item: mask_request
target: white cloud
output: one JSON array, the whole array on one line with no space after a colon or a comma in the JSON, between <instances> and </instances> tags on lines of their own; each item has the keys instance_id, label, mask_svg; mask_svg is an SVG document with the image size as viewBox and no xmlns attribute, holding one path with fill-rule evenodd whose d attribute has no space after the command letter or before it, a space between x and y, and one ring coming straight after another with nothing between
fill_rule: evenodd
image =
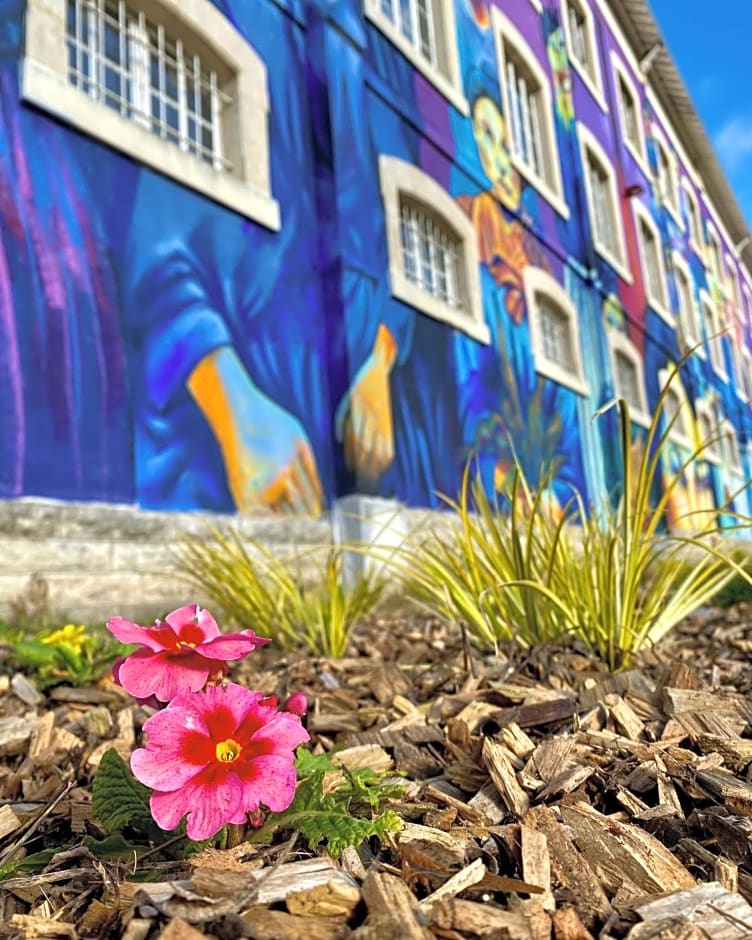
<instances>
[{"instance_id":1,"label":"white cloud","mask_svg":"<svg viewBox=\"0 0 752 940\"><path fill-rule=\"evenodd\" d=\"M748 159L752 158L752 119L745 117L734 117L727 121L719 131L715 134L714 143L719 156L727 171L732 174L741 168Z\"/></svg>"}]
</instances>

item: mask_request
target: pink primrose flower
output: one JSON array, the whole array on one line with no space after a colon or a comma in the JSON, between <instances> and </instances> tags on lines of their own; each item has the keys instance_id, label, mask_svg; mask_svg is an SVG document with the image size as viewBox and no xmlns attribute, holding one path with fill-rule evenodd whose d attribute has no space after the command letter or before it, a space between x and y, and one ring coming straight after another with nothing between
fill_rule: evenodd
<instances>
[{"instance_id":1,"label":"pink primrose flower","mask_svg":"<svg viewBox=\"0 0 752 940\"><path fill-rule=\"evenodd\" d=\"M187 835L196 841L210 838L225 824L246 822L248 813L257 818L261 804L276 813L290 806L295 792L294 747L310 739L299 717L264 703L264 696L233 683L223 686L209 686L202 692L183 692L144 724L147 740L146 747L135 750L131 757L131 768L137 779L154 790L150 799L151 812L157 824L165 830L173 830L187 813Z\"/></svg>"},{"instance_id":2,"label":"pink primrose flower","mask_svg":"<svg viewBox=\"0 0 752 940\"><path fill-rule=\"evenodd\" d=\"M196 691L203 688L210 676L225 676L228 670L227 661L240 659L255 649L268 643L268 639L258 636L251 630L222 635L216 622L209 612L194 604L177 609L167 615L164 622L158 619L152 627L144 627L119 617L110 618L106 626L123 644L140 644L140 648L118 663L115 680L132 695L142 701L154 696L161 702L167 702L183 691Z\"/></svg>"}]
</instances>

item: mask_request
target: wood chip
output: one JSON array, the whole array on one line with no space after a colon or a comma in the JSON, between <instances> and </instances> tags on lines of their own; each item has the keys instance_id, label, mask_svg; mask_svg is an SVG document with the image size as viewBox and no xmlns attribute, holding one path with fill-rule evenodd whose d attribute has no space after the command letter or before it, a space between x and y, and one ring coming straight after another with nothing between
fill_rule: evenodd
<instances>
[{"instance_id":1,"label":"wood chip","mask_svg":"<svg viewBox=\"0 0 752 940\"><path fill-rule=\"evenodd\" d=\"M719 940L747 940L752 934L752 906L737 894L729 891L717 882L708 882L638 905L635 909L643 921L654 923L672 919L691 925L702 932L700 936Z\"/></svg>"},{"instance_id":2,"label":"wood chip","mask_svg":"<svg viewBox=\"0 0 752 940\"><path fill-rule=\"evenodd\" d=\"M529 798L517 781L514 770L508 757L505 748L490 739L486 738L483 742L482 755L496 789L507 807L518 819L523 817L529 808Z\"/></svg>"}]
</instances>

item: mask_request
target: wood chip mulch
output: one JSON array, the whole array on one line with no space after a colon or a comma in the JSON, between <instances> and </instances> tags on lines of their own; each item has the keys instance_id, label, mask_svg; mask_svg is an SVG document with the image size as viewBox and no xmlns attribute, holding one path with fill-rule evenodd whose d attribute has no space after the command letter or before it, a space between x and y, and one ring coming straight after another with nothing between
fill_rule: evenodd
<instances>
[{"instance_id":1,"label":"wood chip mulch","mask_svg":"<svg viewBox=\"0 0 752 940\"><path fill-rule=\"evenodd\" d=\"M626 671L613 675L572 643L525 650L511 644L488 656L463 641L458 631L425 619L377 619L356 631L347 658L337 661L259 651L234 670L233 679L281 697L301 689L310 701L306 721L314 749L339 749L337 760L352 768L367 766L400 777L406 790L394 807L405 826L386 840L348 849L338 861L308 851L303 840L282 832L273 845L240 844L173 863L144 858L98 859L82 844L84 835L104 836L90 812L91 780L102 754L113 745L127 758L149 713L107 680L91 690L59 686L42 693L24 675L0 676L0 863L53 846L61 849L40 875L17 871L0 884L0 936L186 940L202 936L264 940L589 940L741 940L752 935L752 608L741 604L727 611L704 609Z\"/></svg>"}]
</instances>

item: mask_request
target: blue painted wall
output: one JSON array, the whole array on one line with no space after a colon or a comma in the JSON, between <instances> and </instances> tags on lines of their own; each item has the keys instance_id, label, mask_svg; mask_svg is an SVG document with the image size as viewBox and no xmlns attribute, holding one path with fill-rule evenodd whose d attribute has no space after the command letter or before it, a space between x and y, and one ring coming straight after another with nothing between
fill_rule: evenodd
<instances>
[{"instance_id":1,"label":"blue painted wall","mask_svg":"<svg viewBox=\"0 0 752 940\"><path fill-rule=\"evenodd\" d=\"M733 369L731 342L750 344L750 309L733 307L729 286L709 280L704 254L690 247L685 205L677 221L662 204L651 177L621 142L611 56L622 52L596 6L594 13L607 110L603 109L567 61L558 0L546 0L542 14L529 0L498 0L550 76L555 127L569 219L564 218L512 167L489 8L479 0L457 0L457 38L463 88L471 113L462 115L365 16L358 1L215 0L216 5L260 55L268 72L271 183L281 214L281 231L271 232L20 102L18 83L25 3L0 0L0 400L0 495L131 502L147 508L296 512L317 511L348 492L378 493L418 506L437 506L439 492L455 494L467 457L477 455L489 490L502 488L516 453L531 480L554 468L553 496L562 505L575 487L588 501L617 486L614 420L590 421L594 411L614 395L607 331L624 331L643 356L649 408L659 399L659 373L680 359L685 347L682 331L649 306L642 282L631 199L640 199L659 227L670 286L674 249L689 261L696 295L703 289L719 304L734 332L723 340L727 379L718 374L708 355L696 355L681 371L688 400L710 400L734 427L742 450L742 473L702 461L688 472L673 515L723 499L750 475L746 445L752 423L743 380ZM487 346L392 297L378 159L385 153L425 170L457 203L477 230ZM561 284L577 307L588 395L556 383L536 371L523 280L527 265L543 269ZM576 121L589 127L616 168L632 283L597 255L589 227ZM662 120L644 99L646 131ZM669 458L677 466L686 451L679 442ZM630 198L622 193L636 183L642 192ZM643 431L634 426L636 452Z\"/></svg>"}]
</instances>

